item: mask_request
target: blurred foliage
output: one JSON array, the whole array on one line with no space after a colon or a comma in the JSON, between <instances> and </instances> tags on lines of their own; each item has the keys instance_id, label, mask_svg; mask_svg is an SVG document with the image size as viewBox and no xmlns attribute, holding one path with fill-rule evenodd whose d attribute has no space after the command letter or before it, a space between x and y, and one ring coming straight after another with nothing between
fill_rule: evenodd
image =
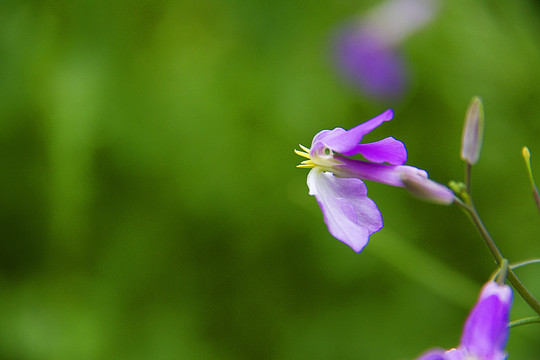
<instances>
[{"instance_id":1,"label":"blurred foliage","mask_svg":"<svg viewBox=\"0 0 540 360\"><path fill-rule=\"evenodd\" d=\"M5 0L0 5L0 144L2 150L0 280L0 359L411 359L431 346L457 346L463 322L481 286L495 267L479 237L460 210L418 202L401 189L370 183L368 189L384 215L385 229L374 235L363 253L356 254L328 234L315 200L306 193L306 171L294 168L300 160L292 151L298 142L307 145L319 129L354 126L393 106L396 119L376 130L368 140L393 136L407 143L410 164L427 169L433 179L443 182L462 178L459 148L463 118L471 96L480 94L486 107L486 133L481 158L473 173L473 189L479 212L511 263L540 255L538 218L520 153L523 144L531 149L533 170L540 171L540 44L540 7L533 0L455 0L445 2L436 21L406 41L404 47L415 82L404 101L388 104L370 102L340 81L330 60L331 40L336 27L377 3L345 1L135 0L125 1ZM508 349L513 359L538 359L540 328L532 325L512 330ZM519 269L523 281L540 297L539 267ZM512 319L531 315L531 311L516 297Z\"/></svg>"}]
</instances>

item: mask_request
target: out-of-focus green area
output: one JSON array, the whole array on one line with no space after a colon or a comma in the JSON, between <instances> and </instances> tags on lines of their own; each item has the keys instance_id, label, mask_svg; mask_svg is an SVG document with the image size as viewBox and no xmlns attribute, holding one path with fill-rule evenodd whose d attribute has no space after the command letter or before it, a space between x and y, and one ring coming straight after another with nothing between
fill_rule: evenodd
<instances>
[{"instance_id":1,"label":"out-of-focus green area","mask_svg":"<svg viewBox=\"0 0 540 360\"><path fill-rule=\"evenodd\" d=\"M458 344L462 324L482 284L496 268L478 234L458 208L437 206L417 201L404 190L369 182L370 195L383 213L385 226L359 255L329 235L315 200L307 194L306 170L294 168L301 159L292 152L299 142L309 146L312 136L321 129L339 126L349 128L393 107L396 118L367 136L368 142L391 135L407 143L410 164L428 170L432 178L442 183L462 179L463 166L459 159L461 128L466 108L472 95L482 96L486 110L486 130L481 158L473 173L473 190L480 213L510 263L540 256L539 217L530 192L520 147L530 146L533 168L540 175L540 7L535 1L486 1L454 0L445 2L437 19L403 44L414 80L403 102L372 103L340 80L331 61L331 40L337 26L374 5L376 1L158 1L154 0L106 1L5 1L0 2L0 144L1 148L0 245L0 359L412 359L431 346L452 347ZM540 330L537 324L512 330L508 350L512 359L539 359ZM534 265L518 270L524 283L540 298L540 266ZM512 319L534 315L516 295Z\"/></svg>"}]
</instances>

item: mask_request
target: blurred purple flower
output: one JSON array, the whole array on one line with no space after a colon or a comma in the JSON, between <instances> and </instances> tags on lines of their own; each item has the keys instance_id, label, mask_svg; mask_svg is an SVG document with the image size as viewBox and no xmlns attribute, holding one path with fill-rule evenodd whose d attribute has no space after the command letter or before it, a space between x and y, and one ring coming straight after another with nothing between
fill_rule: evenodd
<instances>
[{"instance_id":1,"label":"blurred purple flower","mask_svg":"<svg viewBox=\"0 0 540 360\"><path fill-rule=\"evenodd\" d=\"M404 61L398 49L384 45L376 34L367 29L350 27L343 30L336 43L336 57L339 68L346 79L361 90L365 94L375 98L390 99L399 98L405 91L408 78Z\"/></svg>"},{"instance_id":2,"label":"blurred purple flower","mask_svg":"<svg viewBox=\"0 0 540 360\"><path fill-rule=\"evenodd\" d=\"M467 318L463 331L459 347L446 351L438 349L434 349L427 352L420 356L417 360L504 360L507 356L505 349L509 331L508 324L510 311L512 303L512 291L510 287L506 285L500 285L490 280L483 288L476 304Z\"/></svg>"},{"instance_id":3,"label":"blurred purple flower","mask_svg":"<svg viewBox=\"0 0 540 360\"><path fill-rule=\"evenodd\" d=\"M314 136L310 149L300 145L303 151L295 150L297 154L306 158L298 167L311 169L307 181L309 193L315 197L323 213L324 219L330 233L336 238L351 247L354 251L359 252L366 246L370 235L378 231L383 227L382 216L375 203L367 197L367 187L361 179L374 181L389 185L403 187L402 175L406 174L411 177L427 179L427 172L414 167L402 165L407 161L407 152L403 143L391 137L372 143L360 143L363 137L386 121L393 119L393 111L389 109L376 117L349 130L338 127L332 130L323 130ZM346 158L360 153L367 161ZM385 162L391 165L381 164Z\"/></svg>"},{"instance_id":4,"label":"blurred purple flower","mask_svg":"<svg viewBox=\"0 0 540 360\"><path fill-rule=\"evenodd\" d=\"M393 99L401 97L407 88L408 84L408 71L399 47L407 37L430 21L438 10L438 0L391 0L374 8L359 19L343 27L336 37L335 42L335 56L337 65L344 78L358 88L367 96L380 99Z\"/></svg>"}]
</instances>

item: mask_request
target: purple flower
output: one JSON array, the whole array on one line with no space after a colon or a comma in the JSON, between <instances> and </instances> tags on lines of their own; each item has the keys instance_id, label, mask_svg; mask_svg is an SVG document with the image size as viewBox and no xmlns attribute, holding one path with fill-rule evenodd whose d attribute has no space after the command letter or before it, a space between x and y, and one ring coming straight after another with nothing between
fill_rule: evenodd
<instances>
[{"instance_id":1,"label":"purple flower","mask_svg":"<svg viewBox=\"0 0 540 360\"><path fill-rule=\"evenodd\" d=\"M504 360L507 356L505 349L509 331L508 324L510 311L512 303L512 291L510 287L506 285L500 285L490 280L483 288L476 304L467 318L463 331L459 347L446 351L438 349L434 349L427 352L420 356L417 360Z\"/></svg>"},{"instance_id":2,"label":"purple flower","mask_svg":"<svg viewBox=\"0 0 540 360\"><path fill-rule=\"evenodd\" d=\"M407 159L407 152L403 143L391 137L372 143L360 143L363 137L384 122L393 119L393 111L389 109L376 117L349 130L338 127L332 130L324 130L316 134L309 149L300 145L303 151L295 150L297 154L306 158L298 167L311 169L307 181L309 193L315 197L323 213L325 223L333 236L351 247L354 251L359 252L366 246L370 235L380 230L383 226L381 213L374 202L367 197L367 188L362 179L400 187L405 186L402 180L404 174L416 178L427 179L427 172L414 167L403 165ZM357 154L362 155L367 161L346 158Z\"/></svg>"},{"instance_id":3,"label":"purple flower","mask_svg":"<svg viewBox=\"0 0 540 360\"><path fill-rule=\"evenodd\" d=\"M400 45L405 39L432 19L437 11L438 0L390 0L372 9L368 13L341 29L335 39L335 56L338 67L345 79L358 88L365 94L371 97L381 99L394 99L402 96L408 85L408 79L407 68L400 49Z\"/></svg>"}]
</instances>

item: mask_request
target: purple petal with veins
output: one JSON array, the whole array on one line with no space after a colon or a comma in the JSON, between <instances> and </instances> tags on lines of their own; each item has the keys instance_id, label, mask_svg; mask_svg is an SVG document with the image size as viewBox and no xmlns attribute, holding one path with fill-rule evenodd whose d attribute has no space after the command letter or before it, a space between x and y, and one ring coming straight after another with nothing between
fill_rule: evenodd
<instances>
[{"instance_id":1,"label":"purple petal with veins","mask_svg":"<svg viewBox=\"0 0 540 360\"><path fill-rule=\"evenodd\" d=\"M508 330L509 312L512 302L512 292L510 287L505 285L501 286L494 282L488 282L483 289L478 302L471 312L466 322L462 335L460 347L464 348L468 352L481 358L492 359L496 359L503 358L504 350L508 336Z\"/></svg>"},{"instance_id":2,"label":"purple petal with veins","mask_svg":"<svg viewBox=\"0 0 540 360\"><path fill-rule=\"evenodd\" d=\"M356 178L339 178L328 172L323 172L317 169L312 169L308 176L308 185L311 195L314 195L323 213L324 220L331 234L336 238L349 246L356 252L360 252L368 242L369 236L383 227L382 216L375 203L367 197L367 188L361 180Z\"/></svg>"},{"instance_id":3,"label":"purple petal with veins","mask_svg":"<svg viewBox=\"0 0 540 360\"><path fill-rule=\"evenodd\" d=\"M407 151L404 144L400 141L392 137L388 137L379 141L371 143L358 144L353 151L356 154L360 154L369 161L380 163L386 162L393 165L403 165L407 160Z\"/></svg>"},{"instance_id":4,"label":"purple petal with veins","mask_svg":"<svg viewBox=\"0 0 540 360\"><path fill-rule=\"evenodd\" d=\"M369 133L384 122L392 120L394 114L392 109L389 109L376 117L348 130L341 128L336 128L332 130L324 130L315 135L312 142L311 152L316 151L322 147L325 147L347 156L351 156L359 153L356 149L357 145L361 142L363 136Z\"/></svg>"}]
</instances>

